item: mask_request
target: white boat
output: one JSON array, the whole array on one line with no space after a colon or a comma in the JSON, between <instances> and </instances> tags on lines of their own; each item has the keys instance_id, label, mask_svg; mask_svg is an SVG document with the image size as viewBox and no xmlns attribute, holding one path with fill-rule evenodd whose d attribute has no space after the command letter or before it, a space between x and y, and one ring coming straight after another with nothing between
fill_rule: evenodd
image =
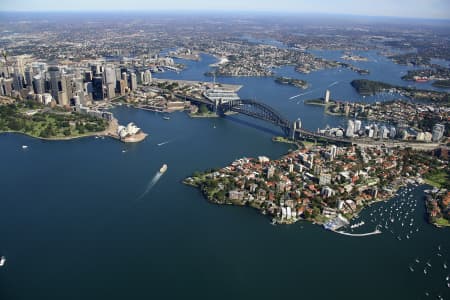
<instances>
[{"instance_id":1,"label":"white boat","mask_svg":"<svg viewBox=\"0 0 450 300\"><path fill-rule=\"evenodd\" d=\"M162 174L166 172L167 170L167 165L166 164L162 164L164 165L160 168L159 172Z\"/></svg>"},{"instance_id":2,"label":"white boat","mask_svg":"<svg viewBox=\"0 0 450 300\"><path fill-rule=\"evenodd\" d=\"M163 119L166 120L170 120L170 117L168 116L164 116Z\"/></svg>"},{"instance_id":3,"label":"white boat","mask_svg":"<svg viewBox=\"0 0 450 300\"><path fill-rule=\"evenodd\" d=\"M26 145L22 145L22 149L27 149L29 147Z\"/></svg>"},{"instance_id":4,"label":"white boat","mask_svg":"<svg viewBox=\"0 0 450 300\"><path fill-rule=\"evenodd\" d=\"M3 267L4 266L6 262L6 258L3 256L1 256L0 259L0 267Z\"/></svg>"},{"instance_id":5,"label":"white boat","mask_svg":"<svg viewBox=\"0 0 450 300\"><path fill-rule=\"evenodd\" d=\"M445 269L447 269L447 264L445 262L443 265L444 270Z\"/></svg>"},{"instance_id":6,"label":"white boat","mask_svg":"<svg viewBox=\"0 0 450 300\"><path fill-rule=\"evenodd\" d=\"M426 268L425 267L424 271L423 271L426 276L427 272Z\"/></svg>"}]
</instances>

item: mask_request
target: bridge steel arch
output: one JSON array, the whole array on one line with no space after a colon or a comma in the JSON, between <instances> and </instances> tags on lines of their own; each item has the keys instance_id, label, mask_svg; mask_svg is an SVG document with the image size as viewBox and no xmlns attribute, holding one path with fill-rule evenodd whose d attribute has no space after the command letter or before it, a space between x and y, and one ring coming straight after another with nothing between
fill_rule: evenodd
<instances>
[{"instance_id":1,"label":"bridge steel arch","mask_svg":"<svg viewBox=\"0 0 450 300\"><path fill-rule=\"evenodd\" d=\"M292 133L292 123L288 120L284 118L281 114L274 109L268 105L254 100L243 99L239 99L217 104L217 112L222 115L226 112L231 111L239 113L262 120L267 121L281 128L287 137Z\"/></svg>"}]
</instances>

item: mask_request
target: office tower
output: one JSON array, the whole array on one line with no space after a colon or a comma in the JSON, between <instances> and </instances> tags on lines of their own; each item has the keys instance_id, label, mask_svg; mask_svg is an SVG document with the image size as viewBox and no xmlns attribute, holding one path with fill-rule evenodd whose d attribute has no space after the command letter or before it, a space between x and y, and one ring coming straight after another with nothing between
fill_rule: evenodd
<instances>
[{"instance_id":1,"label":"office tower","mask_svg":"<svg viewBox=\"0 0 450 300\"><path fill-rule=\"evenodd\" d=\"M136 76L137 77L135 73L131 73L130 78L130 89L132 90L136 90L137 88L137 80Z\"/></svg>"},{"instance_id":2,"label":"office tower","mask_svg":"<svg viewBox=\"0 0 450 300\"><path fill-rule=\"evenodd\" d=\"M115 68L108 66L105 69L105 74L104 72L105 77L106 89L108 99L111 99L115 97L116 76Z\"/></svg>"},{"instance_id":3,"label":"office tower","mask_svg":"<svg viewBox=\"0 0 450 300\"><path fill-rule=\"evenodd\" d=\"M122 72L122 77L120 78L124 81L125 85L125 88L129 87L128 86L128 76L126 72Z\"/></svg>"},{"instance_id":4,"label":"office tower","mask_svg":"<svg viewBox=\"0 0 450 300\"><path fill-rule=\"evenodd\" d=\"M13 79L11 78L6 78L2 80L4 81L3 82L2 87L4 95L10 96L12 95L13 85Z\"/></svg>"},{"instance_id":5,"label":"office tower","mask_svg":"<svg viewBox=\"0 0 450 300\"><path fill-rule=\"evenodd\" d=\"M93 79L93 75L92 71L86 71L84 74L84 81L87 82L91 82Z\"/></svg>"},{"instance_id":6,"label":"office tower","mask_svg":"<svg viewBox=\"0 0 450 300\"><path fill-rule=\"evenodd\" d=\"M55 66L51 66L48 68L48 72L50 77L50 93L55 100L59 103L59 93L62 89L61 82L61 78L60 71L59 67Z\"/></svg>"},{"instance_id":7,"label":"office tower","mask_svg":"<svg viewBox=\"0 0 450 300\"><path fill-rule=\"evenodd\" d=\"M42 94L45 92L45 88L44 81L41 75L37 75L33 77L32 85L34 93L37 94Z\"/></svg>"},{"instance_id":8,"label":"office tower","mask_svg":"<svg viewBox=\"0 0 450 300\"><path fill-rule=\"evenodd\" d=\"M94 77L92 82L93 94L93 100L96 101L104 100L103 85L103 77L101 76L98 76Z\"/></svg>"},{"instance_id":9,"label":"office tower","mask_svg":"<svg viewBox=\"0 0 450 300\"><path fill-rule=\"evenodd\" d=\"M16 69L13 74L13 87L15 91L20 91L24 88L23 81L23 76L19 73L20 72Z\"/></svg>"}]
</instances>

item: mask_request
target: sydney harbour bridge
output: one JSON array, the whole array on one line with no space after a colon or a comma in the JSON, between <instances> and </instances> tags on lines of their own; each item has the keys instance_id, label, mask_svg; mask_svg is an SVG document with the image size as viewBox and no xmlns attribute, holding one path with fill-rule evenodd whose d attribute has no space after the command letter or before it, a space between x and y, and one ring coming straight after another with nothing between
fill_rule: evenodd
<instances>
[{"instance_id":1,"label":"sydney harbour bridge","mask_svg":"<svg viewBox=\"0 0 450 300\"><path fill-rule=\"evenodd\" d=\"M292 121L286 118L280 113L269 105L255 100L245 99L213 102L207 99L201 99L175 94L178 98L187 100L196 104L204 104L214 111L220 116L224 116L228 112L233 112L238 113L271 123L272 124L281 128L287 138L288 137L294 139L322 139L340 143L352 143L351 139L338 137L328 136L315 132L303 129L299 120Z\"/></svg>"}]
</instances>

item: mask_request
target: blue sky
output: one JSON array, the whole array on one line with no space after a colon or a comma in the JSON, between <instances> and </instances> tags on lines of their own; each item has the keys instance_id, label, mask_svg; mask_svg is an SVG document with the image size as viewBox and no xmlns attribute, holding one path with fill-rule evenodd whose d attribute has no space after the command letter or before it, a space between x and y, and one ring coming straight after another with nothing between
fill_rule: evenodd
<instances>
[{"instance_id":1,"label":"blue sky","mask_svg":"<svg viewBox=\"0 0 450 300\"><path fill-rule=\"evenodd\" d=\"M208 0L95 0L0 0L0 11L72 11L76 10L91 11L122 11L126 10L151 11L165 10L212 11L246 11L316 13L361 15L374 16L394 16L412 18L429 18L450 19L450 0L224 0L220 1Z\"/></svg>"}]
</instances>

